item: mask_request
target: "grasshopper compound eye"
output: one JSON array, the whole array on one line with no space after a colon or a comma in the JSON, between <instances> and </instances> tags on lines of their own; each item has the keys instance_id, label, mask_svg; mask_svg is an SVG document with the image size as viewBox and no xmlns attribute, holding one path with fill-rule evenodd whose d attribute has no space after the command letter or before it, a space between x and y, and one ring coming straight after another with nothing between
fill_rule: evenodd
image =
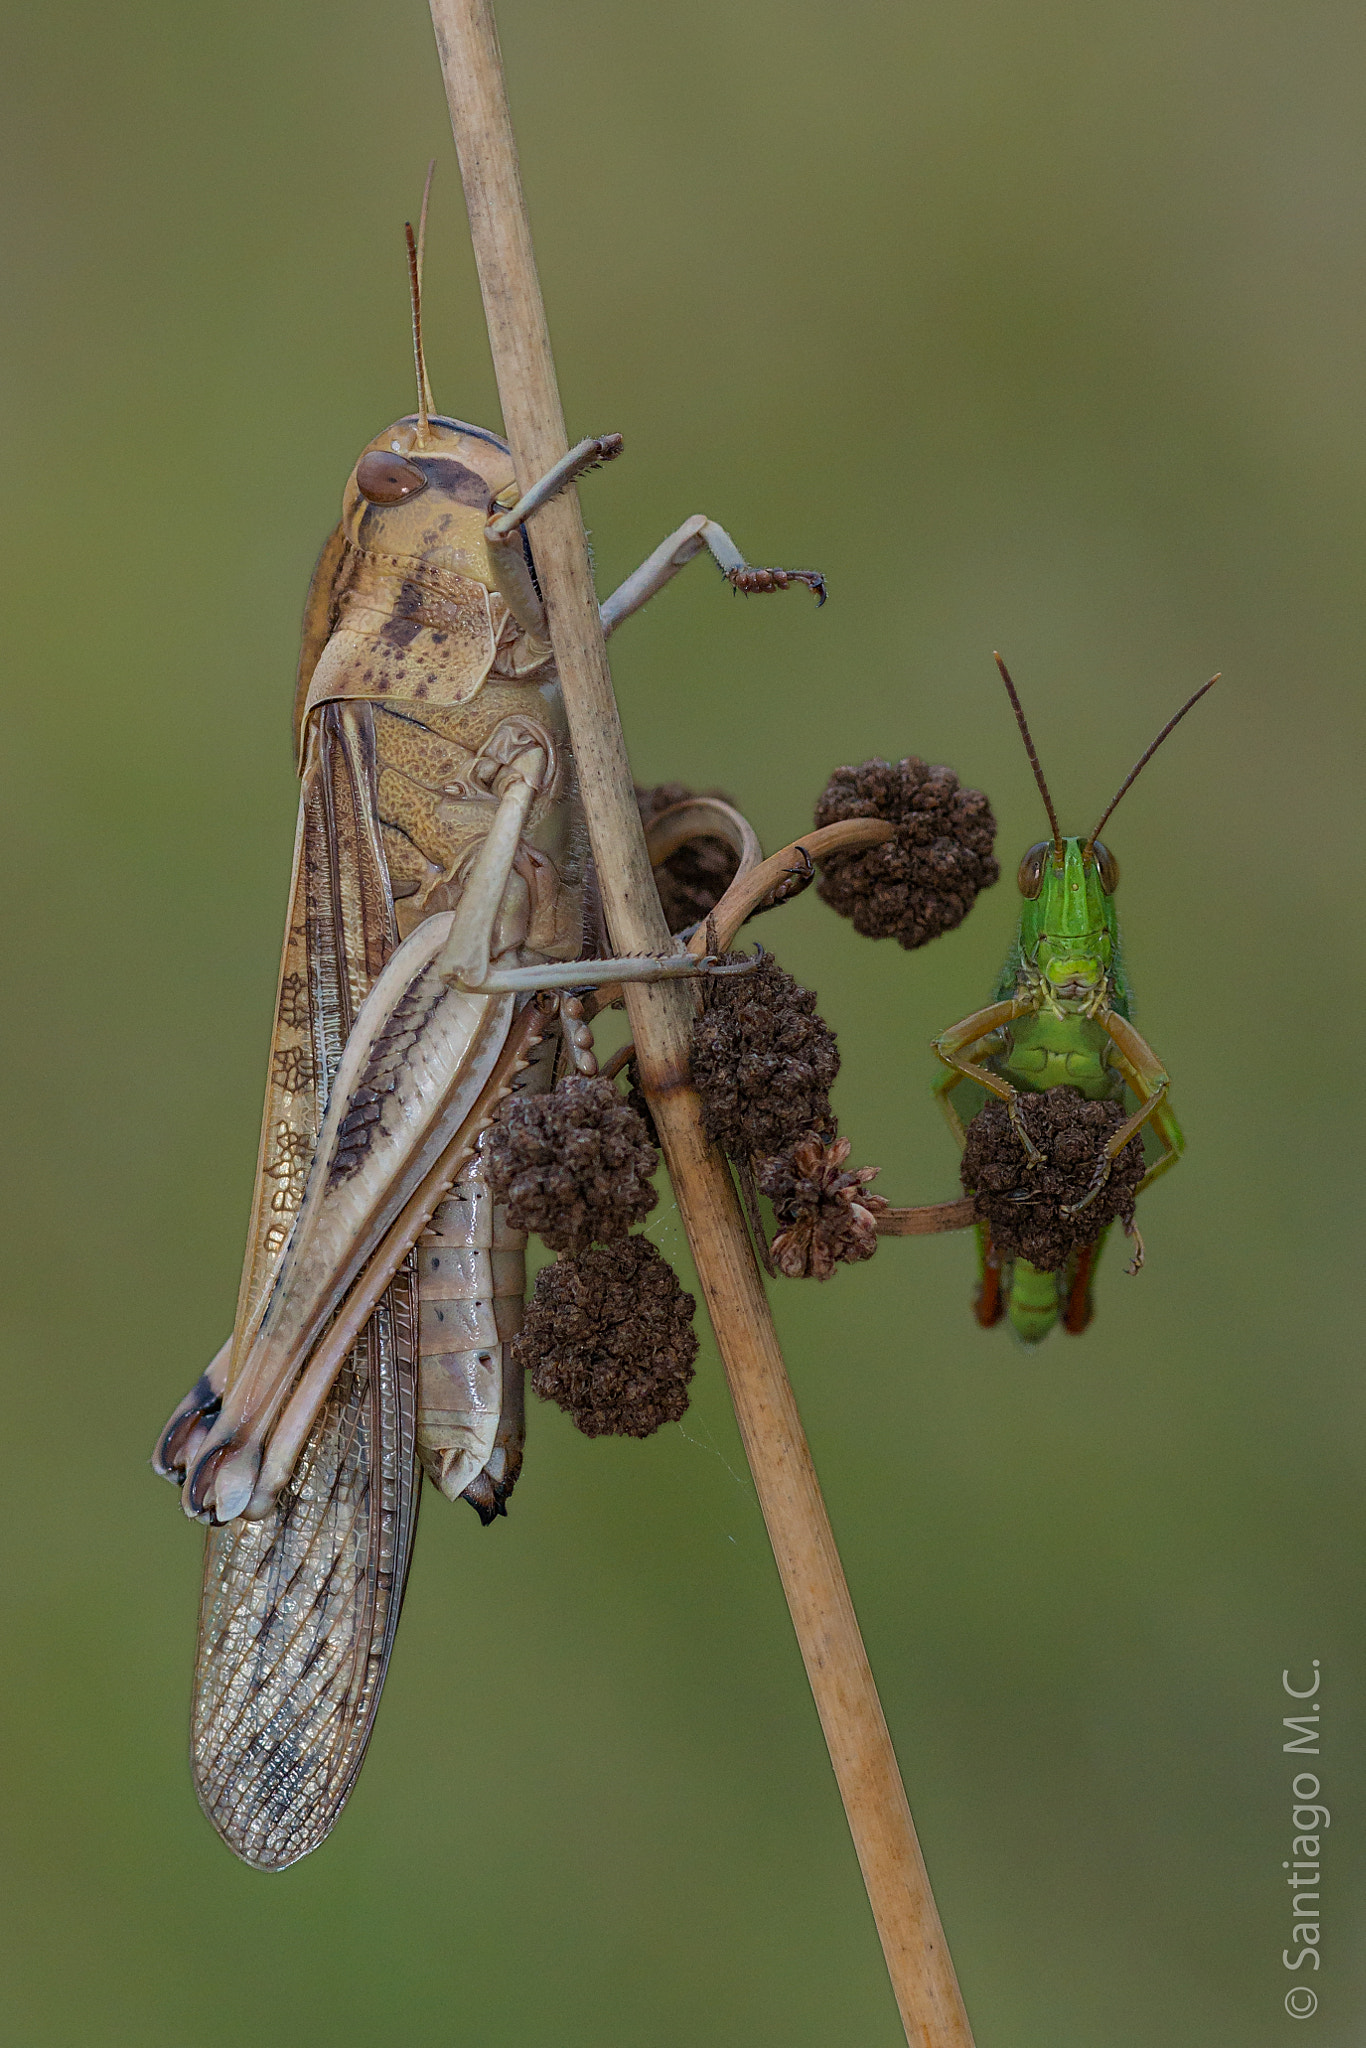
<instances>
[{"instance_id":1,"label":"grasshopper compound eye","mask_svg":"<svg viewBox=\"0 0 1366 2048\"><path fill-rule=\"evenodd\" d=\"M371 450L362 456L356 467L356 483L363 496L370 502L382 505L393 505L412 497L427 487L428 479L423 471L393 451Z\"/></svg>"},{"instance_id":2,"label":"grasshopper compound eye","mask_svg":"<svg viewBox=\"0 0 1366 2048\"><path fill-rule=\"evenodd\" d=\"M1095 841L1091 847L1101 885L1107 895L1114 895L1119 879L1119 868L1117 860L1104 843Z\"/></svg>"},{"instance_id":3,"label":"grasshopper compound eye","mask_svg":"<svg viewBox=\"0 0 1366 2048\"><path fill-rule=\"evenodd\" d=\"M1045 840L1036 843L1027 849L1021 860L1018 872L1018 885L1022 895L1029 900L1037 899L1041 891L1046 863L1051 859L1054 850L1052 841Z\"/></svg>"}]
</instances>

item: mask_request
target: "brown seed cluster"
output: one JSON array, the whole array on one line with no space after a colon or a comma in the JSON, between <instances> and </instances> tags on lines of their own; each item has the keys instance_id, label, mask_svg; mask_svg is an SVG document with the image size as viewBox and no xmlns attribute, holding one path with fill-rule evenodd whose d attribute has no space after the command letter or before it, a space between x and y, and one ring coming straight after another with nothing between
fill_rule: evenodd
<instances>
[{"instance_id":1,"label":"brown seed cluster","mask_svg":"<svg viewBox=\"0 0 1366 2048\"><path fill-rule=\"evenodd\" d=\"M682 1289L672 1268L649 1239L638 1235L548 1265L540 1271L513 1357L528 1367L536 1394L563 1407L583 1434L643 1437L685 1414L698 1344L691 1324L696 1300Z\"/></svg>"},{"instance_id":2,"label":"brown seed cluster","mask_svg":"<svg viewBox=\"0 0 1366 2048\"><path fill-rule=\"evenodd\" d=\"M618 1240L656 1204L657 1195L651 1183L659 1158L643 1120L607 1078L568 1077L546 1095L505 1098L492 1122L487 1151L489 1183L496 1199L505 1203L512 1228L535 1232L555 1251L582 1251L594 1240Z\"/></svg>"},{"instance_id":3,"label":"brown seed cluster","mask_svg":"<svg viewBox=\"0 0 1366 2048\"><path fill-rule=\"evenodd\" d=\"M962 1163L962 1186L974 1197L977 1219L988 1224L995 1249L1008 1255L1022 1257L1041 1271L1060 1271L1074 1250L1093 1243L1117 1216L1127 1225L1133 1220L1137 1187L1144 1170L1141 1138L1132 1139L1114 1161L1096 1198L1074 1215L1067 1213L1089 1192L1102 1165L1104 1148L1125 1120L1125 1110L1115 1101L1090 1101L1075 1087L1062 1086L1038 1093L1022 1093L1017 1099L1020 1118L1044 1161L1032 1163L1011 1124L1007 1105L993 1097L969 1125Z\"/></svg>"},{"instance_id":4,"label":"brown seed cluster","mask_svg":"<svg viewBox=\"0 0 1366 2048\"><path fill-rule=\"evenodd\" d=\"M738 857L723 840L700 836L685 843L653 870L655 882L670 933L678 933L700 922L713 910L737 873ZM635 792L643 826L647 827L664 810L691 800L699 794L676 782L645 789L637 787ZM733 804L733 798L715 790L702 793Z\"/></svg>"},{"instance_id":5,"label":"brown seed cluster","mask_svg":"<svg viewBox=\"0 0 1366 2048\"><path fill-rule=\"evenodd\" d=\"M711 981L705 987L705 1009L694 1025L691 1044L692 1075L703 1101L704 1122L709 1136L736 1159L768 1157L811 1135L833 1136L835 1127L828 1094L840 1066L834 1035L816 1012L816 997L766 955L755 972Z\"/></svg>"},{"instance_id":6,"label":"brown seed cluster","mask_svg":"<svg viewBox=\"0 0 1366 2048\"><path fill-rule=\"evenodd\" d=\"M993 853L996 825L988 800L981 791L962 788L953 770L910 757L893 764L878 758L836 770L818 802L814 822L819 827L850 818L883 818L895 826L895 837L869 849L832 853L822 858L818 894L866 937L894 936L909 950L960 924L981 890L997 882L1000 870Z\"/></svg>"},{"instance_id":7,"label":"brown seed cluster","mask_svg":"<svg viewBox=\"0 0 1366 2048\"><path fill-rule=\"evenodd\" d=\"M875 1216L887 1203L862 1192L878 1168L845 1169L850 1144L838 1137L829 1092L840 1066L835 1036L816 1011L816 997L765 955L753 974L709 982L691 1043L692 1076L701 1096L705 1129L733 1159L754 1171L758 1187L772 1201L780 1228L770 1248L775 1265L787 1277L831 1278L837 1264L866 1260L877 1247Z\"/></svg>"},{"instance_id":8,"label":"brown seed cluster","mask_svg":"<svg viewBox=\"0 0 1366 2048\"><path fill-rule=\"evenodd\" d=\"M845 1171L850 1145L846 1138L827 1143L815 1137L798 1142L791 1151L763 1161L758 1172L759 1187L770 1199L782 1227L771 1246L774 1261L785 1276L829 1279L838 1263L855 1263L871 1257L877 1248L876 1214L888 1206L883 1198L865 1193L866 1186L878 1173L876 1166Z\"/></svg>"}]
</instances>

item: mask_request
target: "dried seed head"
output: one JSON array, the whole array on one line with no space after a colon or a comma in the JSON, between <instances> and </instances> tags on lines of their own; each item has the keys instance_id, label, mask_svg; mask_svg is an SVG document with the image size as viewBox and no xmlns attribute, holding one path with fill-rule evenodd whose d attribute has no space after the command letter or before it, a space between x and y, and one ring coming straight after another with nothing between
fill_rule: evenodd
<instances>
[{"instance_id":1,"label":"dried seed head","mask_svg":"<svg viewBox=\"0 0 1366 2048\"><path fill-rule=\"evenodd\" d=\"M691 1046L692 1077L701 1095L707 1134L736 1159L780 1153L810 1135L835 1135L828 1093L838 1071L839 1057L833 1033L815 1011L816 997L765 956L755 973L712 981L705 987L705 1008L693 1027Z\"/></svg>"},{"instance_id":2,"label":"dried seed head","mask_svg":"<svg viewBox=\"0 0 1366 2048\"><path fill-rule=\"evenodd\" d=\"M487 1146L488 1177L495 1198L505 1203L512 1228L536 1232L554 1250L579 1251L595 1239L619 1239L655 1205L658 1197L650 1182L660 1162L643 1120L607 1078L569 1077L547 1095L506 1097L493 1120Z\"/></svg>"},{"instance_id":3,"label":"dried seed head","mask_svg":"<svg viewBox=\"0 0 1366 2048\"><path fill-rule=\"evenodd\" d=\"M783 1229L773 1238L772 1253L779 1270L789 1277L830 1278L837 1263L856 1263L872 1256L877 1247L876 1214L888 1207L884 1198L863 1192L879 1171L877 1167L843 1170L851 1146L846 1138L824 1143L818 1137L800 1141L789 1151L760 1162L758 1184L771 1201Z\"/></svg>"},{"instance_id":4,"label":"dried seed head","mask_svg":"<svg viewBox=\"0 0 1366 2048\"><path fill-rule=\"evenodd\" d=\"M529 1369L536 1394L565 1408L583 1434L643 1437L685 1414L698 1344L692 1326L695 1298L683 1291L672 1268L648 1238L638 1235L549 1264L540 1271L513 1357Z\"/></svg>"},{"instance_id":5,"label":"dried seed head","mask_svg":"<svg viewBox=\"0 0 1366 2048\"><path fill-rule=\"evenodd\" d=\"M738 871L739 860L730 846L720 839L700 837L687 841L654 870L654 878L670 933L680 932L703 920L720 900ZM733 805L733 799L719 791L695 792L680 784L669 783L648 789L636 788L635 792L643 826L647 827L660 812L703 793Z\"/></svg>"},{"instance_id":6,"label":"dried seed head","mask_svg":"<svg viewBox=\"0 0 1366 2048\"><path fill-rule=\"evenodd\" d=\"M1016 1099L1022 1122L1043 1157L1043 1164L1032 1164L1011 1124L1007 1104L992 1098L970 1124L962 1163L963 1189L974 1196L977 1218L989 1226L994 1247L1007 1255L1020 1256L1041 1271L1059 1271L1075 1249L1094 1243L1114 1218L1132 1223L1137 1186L1145 1168L1141 1139L1135 1136L1112 1163L1108 1176L1094 1200L1074 1215L1066 1213L1089 1192L1102 1165L1105 1146L1126 1119L1119 1103L1090 1101L1075 1087L1061 1086L1039 1093L1023 1093Z\"/></svg>"},{"instance_id":7,"label":"dried seed head","mask_svg":"<svg viewBox=\"0 0 1366 2048\"><path fill-rule=\"evenodd\" d=\"M904 948L913 949L962 922L980 890L997 882L1000 870L993 853L996 825L988 800L980 791L961 788L953 770L910 757L893 764L877 759L836 770L818 802L814 820L818 827L851 818L882 818L896 826L895 838L868 849L828 854L820 862L819 895L866 937L895 936Z\"/></svg>"}]
</instances>

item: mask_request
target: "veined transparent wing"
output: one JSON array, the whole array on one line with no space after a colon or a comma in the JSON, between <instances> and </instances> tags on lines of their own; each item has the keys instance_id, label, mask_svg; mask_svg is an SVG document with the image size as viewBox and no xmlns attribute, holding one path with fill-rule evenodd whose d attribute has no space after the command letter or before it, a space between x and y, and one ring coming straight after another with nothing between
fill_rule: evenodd
<instances>
[{"instance_id":1,"label":"veined transparent wing","mask_svg":"<svg viewBox=\"0 0 1366 2048\"><path fill-rule=\"evenodd\" d=\"M210 1531L207 1548L191 1754L198 1794L206 1815L236 1854L260 1869L281 1869L315 1848L329 1834L361 1766L397 1626L415 1529L419 1483L414 1454L416 1387L412 1277L406 1272L396 1280L346 1363L275 1509L261 1522L236 1521Z\"/></svg>"}]
</instances>

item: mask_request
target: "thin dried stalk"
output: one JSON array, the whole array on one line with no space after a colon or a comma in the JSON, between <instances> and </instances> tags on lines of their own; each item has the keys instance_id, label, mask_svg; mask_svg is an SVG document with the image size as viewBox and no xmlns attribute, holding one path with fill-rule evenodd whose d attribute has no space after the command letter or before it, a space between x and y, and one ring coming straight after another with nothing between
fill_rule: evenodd
<instances>
[{"instance_id":1,"label":"thin dried stalk","mask_svg":"<svg viewBox=\"0 0 1366 2048\"><path fill-rule=\"evenodd\" d=\"M627 990L641 1082L655 1118L737 1411L739 1424L870 1896L908 2039L917 2048L971 2048L971 2036L876 1692L730 1174L704 1135L686 1060L693 999L678 985ZM524 485L545 472L568 448L493 19L486 0L431 0L507 435ZM534 544L612 944L623 953L663 951L670 943L651 873L610 678L577 498L571 489L537 513Z\"/></svg>"}]
</instances>

